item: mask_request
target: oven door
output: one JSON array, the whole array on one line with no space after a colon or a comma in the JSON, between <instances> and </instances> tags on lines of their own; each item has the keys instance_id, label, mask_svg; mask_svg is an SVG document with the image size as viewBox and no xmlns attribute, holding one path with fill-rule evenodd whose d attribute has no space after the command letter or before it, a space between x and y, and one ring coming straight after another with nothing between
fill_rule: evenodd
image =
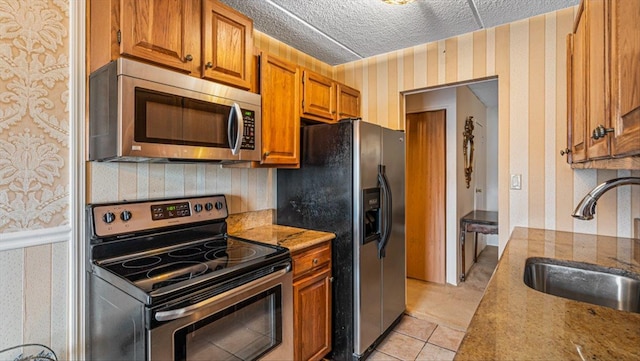
<instances>
[{"instance_id":1,"label":"oven door","mask_svg":"<svg viewBox=\"0 0 640 361\"><path fill-rule=\"evenodd\" d=\"M173 361L190 360L289 360L293 359L293 316L292 275L288 267L208 299L199 302L189 307L155 312L152 316L158 321L164 321L162 325L149 330L149 360L169 360Z\"/></svg>"}]
</instances>

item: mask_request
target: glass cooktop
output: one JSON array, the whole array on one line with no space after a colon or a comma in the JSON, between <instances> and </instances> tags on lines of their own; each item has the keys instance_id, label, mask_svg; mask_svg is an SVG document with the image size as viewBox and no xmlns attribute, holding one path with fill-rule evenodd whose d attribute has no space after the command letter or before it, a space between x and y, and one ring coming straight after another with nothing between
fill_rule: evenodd
<instances>
[{"instance_id":1,"label":"glass cooktop","mask_svg":"<svg viewBox=\"0 0 640 361\"><path fill-rule=\"evenodd\" d=\"M142 290L147 293L181 282L191 281L196 282L199 277L206 276L215 280L217 274L221 276L237 270L260 266L266 260L289 252L286 248L253 242L231 237L222 237L154 252L146 253L142 256L136 256L115 261L106 260L98 263L100 266L119 276L124 278Z\"/></svg>"}]
</instances>

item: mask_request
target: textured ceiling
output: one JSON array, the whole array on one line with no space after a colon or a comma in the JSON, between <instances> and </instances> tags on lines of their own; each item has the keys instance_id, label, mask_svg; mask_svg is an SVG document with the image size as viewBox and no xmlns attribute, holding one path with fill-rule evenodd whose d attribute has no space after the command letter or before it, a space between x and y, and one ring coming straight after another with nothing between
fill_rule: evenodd
<instances>
[{"instance_id":1,"label":"textured ceiling","mask_svg":"<svg viewBox=\"0 0 640 361\"><path fill-rule=\"evenodd\" d=\"M488 28L564 8L577 5L580 0L420 0L404 5L390 5L378 0L221 0L227 4L252 18L256 29L295 48L331 65L336 65L421 44L444 39L484 28Z\"/></svg>"}]
</instances>

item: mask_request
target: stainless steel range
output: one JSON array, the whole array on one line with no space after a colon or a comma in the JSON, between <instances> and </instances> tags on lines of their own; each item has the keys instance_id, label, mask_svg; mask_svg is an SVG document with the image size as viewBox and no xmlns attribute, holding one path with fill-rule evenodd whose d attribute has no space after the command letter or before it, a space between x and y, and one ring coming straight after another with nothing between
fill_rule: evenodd
<instances>
[{"instance_id":1,"label":"stainless steel range","mask_svg":"<svg viewBox=\"0 0 640 361\"><path fill-rule=\"evenodd\" d=\"M292 282L290 253L287 249L228 236L226 221L228 213L224 195L200 197L89 205L87 209L89 219L88 312L88 355L91 360L284 360L293 358Z\"/></svg>"}]
</instances>

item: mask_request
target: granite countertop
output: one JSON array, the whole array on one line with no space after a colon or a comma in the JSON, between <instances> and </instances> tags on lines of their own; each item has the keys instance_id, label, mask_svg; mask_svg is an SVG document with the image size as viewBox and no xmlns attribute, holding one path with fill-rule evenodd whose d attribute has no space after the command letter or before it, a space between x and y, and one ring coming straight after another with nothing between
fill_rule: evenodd
<instances>
[{"instance_id":1,"label":"granite countertop","mask_svg":"<svg viewBox=\"0 0 640 361\"><path fill-rule=\"evenodd\" d=\"M563 232L518 227L514 229L509 242L487 287L456 356L456 360L640 360L640 314L621 311L550 295L531 289L522 282L525 262L528 257L545 257L583 262L621 269L640 274L640 240Z\"/></svg>"},{"instance_id":2,"label":"granite countertop","mask_svg":"<svg viewBox=\"0 0 640 361\"><path fill-rule=\"evenodd\" d=\"M279 225L264 225L256 227L237 231L230 234L237 237L256 241L264 243L282 246L288 248L292 253L335 238L335 234L331 233L305 229Z\"/></svg>"}]
</instances>

